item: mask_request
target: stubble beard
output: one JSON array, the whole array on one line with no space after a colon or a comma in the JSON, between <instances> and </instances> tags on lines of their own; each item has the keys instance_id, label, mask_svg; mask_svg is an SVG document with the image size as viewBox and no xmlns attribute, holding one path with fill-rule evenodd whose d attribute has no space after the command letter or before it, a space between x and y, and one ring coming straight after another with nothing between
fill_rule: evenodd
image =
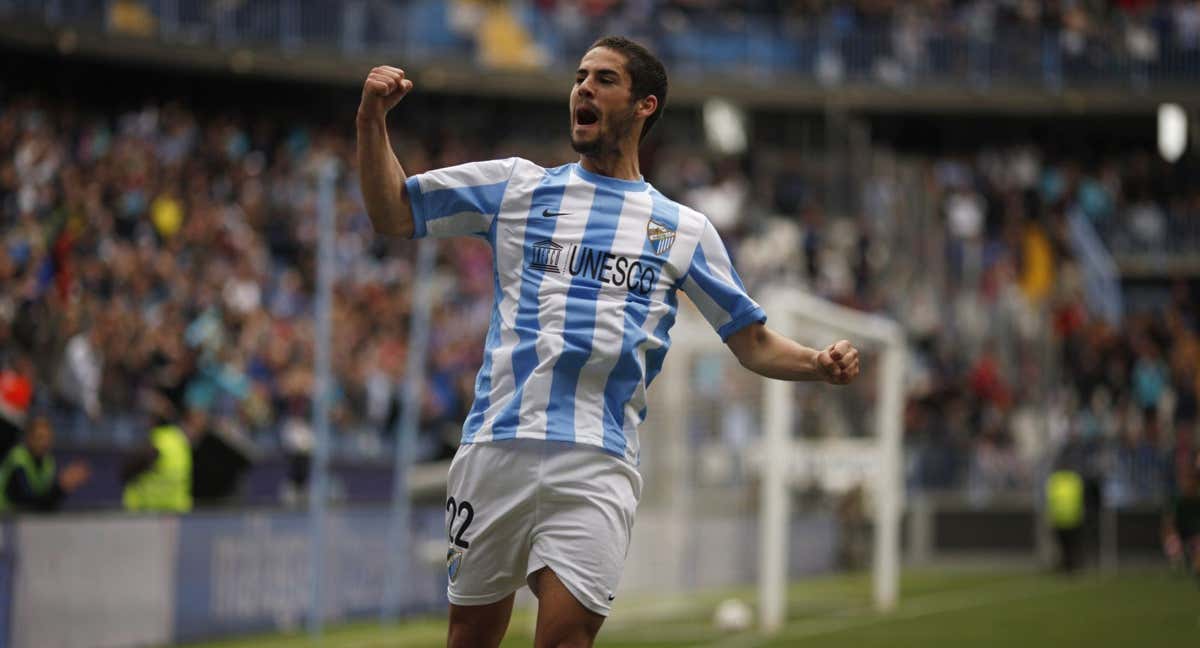
<instances>
[{"instance_id":1,"label":"stubble beard","mask_svg":"<svg viewBox=\"0 0 1200 648\"><path fill-rule=\"evenodd\" d=\"M612 128L608 130L600 129L595 138L589 141L577 141L572 133L570 138L572 147L577 154L598 159L606 159L620 154L620 144L632 131L634 123L634 109L632 104L627 113L618 117L615 117L611 124Z\"/></svg>"}]
</instances>

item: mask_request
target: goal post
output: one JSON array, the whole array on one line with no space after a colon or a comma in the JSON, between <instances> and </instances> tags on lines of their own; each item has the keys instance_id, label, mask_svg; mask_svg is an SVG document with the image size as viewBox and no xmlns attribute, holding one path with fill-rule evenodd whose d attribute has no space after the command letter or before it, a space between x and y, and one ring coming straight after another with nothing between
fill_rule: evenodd
<instances>
[{"instance_id":1,"label":"goal post","mask_svg":"<svg viewBox=\"0 0 1200 648\"><path fill-rule=\"evenodd\" d=\"M864 366L859 378L877 381L872 437L842 441L842 445L860 449L864 456L859 459L873 467L871 500L874 504L874 526L872 560L874 606L880 610L891 610L898 602L900 554L900 520L904 494L901 447L905 345L902 328L890 319L847 308L794 289L775 289L765 292L763 302L776 331L807 344L820 344L814 338L835 340L844 337L858 346L870 346L878 349L879 367ZM791 439L795 423L795 401L792 383L767 379L763 392L763 429L759 565L759 605L761 629L768 634L779 630L785 622L788 568L788 530L791 488L796 470L795 456L813 447Z\"/></svg>"}]
</instances>

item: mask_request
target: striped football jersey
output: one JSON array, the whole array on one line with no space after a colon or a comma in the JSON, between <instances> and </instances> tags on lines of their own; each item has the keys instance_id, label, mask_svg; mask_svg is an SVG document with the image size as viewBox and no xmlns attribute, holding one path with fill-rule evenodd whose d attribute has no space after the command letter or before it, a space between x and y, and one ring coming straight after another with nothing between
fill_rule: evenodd
<instances>
[{"instance_id":1,"label":"striped football jersey","mask_svg":"<svg viewBox=\"0 0 1200 648\"><path fill-rule=\"evenodd\" d=\"M647 182L622 180L591 173L575 163L548 169L519 158L464 164L412 176L405 181L412 205L416 237L480 236L491 244L494 256L494 303L473 405L463 427L463 444L523 437L594 445L636 464L638 460L638 425L646 416L646 389L662 367L682 288L723 340L749 323L766 321L764 311L748 296L715 229L704 215L668 199Z\"/></svg>"}]
</instances>

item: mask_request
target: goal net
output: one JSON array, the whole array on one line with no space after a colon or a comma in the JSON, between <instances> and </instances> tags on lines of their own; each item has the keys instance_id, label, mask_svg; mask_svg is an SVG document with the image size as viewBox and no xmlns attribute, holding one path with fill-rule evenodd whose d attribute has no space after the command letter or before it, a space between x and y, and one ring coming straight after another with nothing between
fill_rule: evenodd
<instances>
[{"instance_id":1,"label":"goal net","mask_svg":"<svg viewBox=\"0 0 1200 648\"><path fill-rule=\"evenodd\" d=\"M761 630L775 632L786 622L788 583L803 576L838 569L871 568L873 606L884 611L895 605L898 596L900 519L903 497L900 439L902 421L904 346L902 329L890 320L843 307L795 290L778 289L761 294L773 330L818 349L844 337L860 348L862 370L856 383L846 386L764 380L744 369L689 304L681 306L669 357L650 394L651 412L642 432L642 470L646 483L622 590L693 595L705 589L755 586Z\"/></svg>"}]
</instances>

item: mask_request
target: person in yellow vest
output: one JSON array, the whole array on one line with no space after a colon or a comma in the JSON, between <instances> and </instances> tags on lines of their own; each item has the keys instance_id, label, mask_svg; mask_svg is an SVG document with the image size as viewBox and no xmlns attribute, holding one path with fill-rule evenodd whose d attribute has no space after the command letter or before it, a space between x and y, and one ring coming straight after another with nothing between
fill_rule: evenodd
<instances>
[{"instance_id":1,"label":"person in yellow vest","mask_svg":"<svg viewBox=\"0 0 1200 648\"><path fill-rule=\"evenodd\" d=\"M60 472L56 471L56 464L51 452L53 444L53 430L47 418L37 417L31 421L23 442L14 446L0 463L0 513L37 511L44 512L56 510L66 496L85 483L90 477L90 470L84 462L73 462Z\"/></svg>"},{"instance_id":2,"label":"person in yellow vest","mask_svg":"<svg viewBox=\"0 0 1200 648\"><path fill-rule=\"evenodd\" d=\"M126 510L138 512L184 513L192 510L192 452L191 441L180 426L171 422L169 418L160 415L150 432L148 442L131 457L122 470L122 479L125 483L123 503ZM172 409L166 404L160 411Z\"/></svg>"},{"instance_id":3,"label":"person in yellow vest","mask_svg":"<svg viewBox=\"0 0 1200 648\"><path fill-rule=\"evenodd\" d=\"M1083 478L1078 472L1068 467L1060 466L1049 476L1046 486L1046 509L1049 521L1054 530L1059 548L1059 567L1063 572L1070 573L1079 568L1081 560L1083 526L1085 515L1085 487Z\"/></svg>"}]
</instances>

